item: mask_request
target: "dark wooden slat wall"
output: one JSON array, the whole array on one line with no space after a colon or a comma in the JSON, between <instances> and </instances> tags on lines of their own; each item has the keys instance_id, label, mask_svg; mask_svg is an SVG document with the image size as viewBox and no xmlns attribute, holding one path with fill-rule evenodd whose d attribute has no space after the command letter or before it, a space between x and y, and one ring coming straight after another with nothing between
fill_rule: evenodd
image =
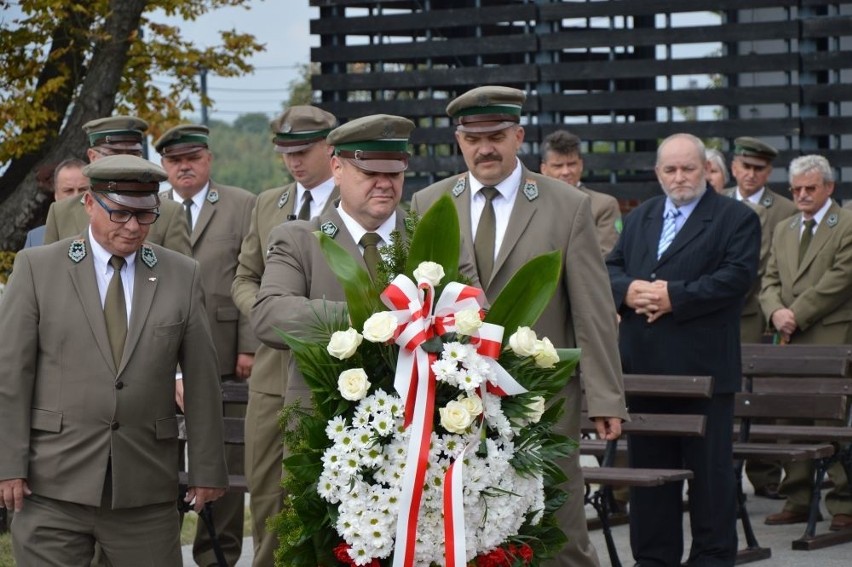
<instances>
[{"instance_id":1,"label":"dark wooden slat wall","mask_svg":"<svg viewBox=\"0 0 852 567\"><path fill-rule=\"evenodd\" d=\"M734 138L744 135L766 137L780 149L772 185L783 191L788 160L804 153L821 153L840 171L836 197L852 200L852 80L852 1L790 0L749 0L746 11L741 0L635 0L588 1L502 0L308 0L320 13L310 24L311 33L319 37L319 46L311 49L311 60L321 68L311 84L319 93L318 104L345 120L373 113L401 114L418 122L406 193L464 169L445 110L448 100L473 87L491 83L512 86L528 91L525 115L526 142L521 159L538 171L538 146L543 137L558 128L570 129L586 141L586 181L632 204L659 192L653 173L654 151L660 138L685 130L721 147L728 155ZM721 13L718 25L665 25L662 21L701 11ZM718 77L715 88L669 86L686 76ZM677 111L682 108L703 108L699 119L686 122ZM660 56L661 50L679 51L692 45L691 55ZM695 56L706 45L716 46L718 52ZM709 120L707 109L716 109Z\"/></svg>"}]
</instances>

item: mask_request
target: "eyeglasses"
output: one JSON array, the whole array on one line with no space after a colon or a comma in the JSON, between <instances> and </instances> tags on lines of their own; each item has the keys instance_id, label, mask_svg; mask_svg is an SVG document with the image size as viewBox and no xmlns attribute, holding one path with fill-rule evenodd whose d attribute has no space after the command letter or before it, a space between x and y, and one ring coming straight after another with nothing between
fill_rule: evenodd
<instances>
[{"instance_id":1,"label":"eyeglasses","mask_svg":"<svg viewBox=\"0 0 852 567\"><path fill-rule=\"evenodd\" d=\"M789 188L790 192L794 195L798 194L802 192L806 193L808 195L812 195L822 186L812 185L807 186L792 186Z\"/></svg>"},{"instance_id":2,"label":"eyeglasses","mask_svg":"<svg viewBox=\"0 0 852 567\"><path fill-rule=\"evenodd\" d=\"M133 211L122 209L111 209L105 205L97 195L93 191L92 195L95 200L104 210L108 212L110 220L116 223L127 223L132 217L136 217L137 223L141 225L149 225L154 223L161 214L156 210L149 210Z\"/></svg>"}]
</instances>

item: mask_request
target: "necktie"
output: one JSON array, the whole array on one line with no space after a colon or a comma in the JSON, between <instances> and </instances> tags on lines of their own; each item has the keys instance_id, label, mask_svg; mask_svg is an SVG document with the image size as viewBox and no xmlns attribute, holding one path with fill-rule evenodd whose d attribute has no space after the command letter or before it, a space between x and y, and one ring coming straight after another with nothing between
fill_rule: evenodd
<instances>
[{"instance_id":1,"label":"necktie","mask_svg":"<svg viewBox=\"0 0 852 567\"><path fill-rule=\"evenodd\" d=\"M489 282L493 268L495 251L496 229L496 218L493 203L494 198L500 194L495 187L483 187L481 191L485 198L486 202L479 220L474 241L475 260L479 277L483 286Z\"/></svg>"},{"instance_id":2,"label":"necktie","mask_svg":"<svg viewBox=\"0 0 852 567\"><path fill-rule=\"evenodd\" d=\"M311 206L312 196L310 191L305 191L303 195L303 201L297 217L298 220L310 220L311 216Z\"/></svg>"},{"instance_id":3,"label":"necktie","mask_svg":"<svg viewBox=\"0 0 852 567\"><path fill-rule=\"evenodd\" d=\"M104 313L109 342L116 368L119 366L123 352L127 333L127 316L125 298L120 271L125 264L124 258L113 255L110 259L110 264L113 268L113 275L108 285L104 305Z\"/></svg>"},{"instance_id":4,"label":"necktie","mask_svg":"<svg viewBox=\"0 0 852 567\"><path fill-rule=\"evenodd\" d=\"M193 203L192 199L184 199L183 203L185 210L187 224L189 232L191 233L193 228L192 215L191 209Z\"/></svg>"},{"instance_id":5,"label":"necktie","mask_svg":"<svg viewBox=\"0 0 852 567\"><path fill-rule=\"evenodd\" d=\"M665 213L663 227L658 247L657 259L659 259L675 238L676 232L676 218L682 214L678 209L671 209Z\"/></svg>"},{"instance_id":6,"label":"necktie","mask_svg":"<svg viewBox=\"0 0 852 567\"><path fill-rule=\"evenodd\" d=\"M361 238L359 243L363 248L363 256L372 280L375 282L377 277L377 269L380 258L378 249L378 245L382 238L376 232L366 232Z\"/></svg>"},{"instance_id":7,"label":"necktie","mask_svg":"<svg viewBox=\"0 0 852 567\"><path fill-rule=\"evenodd\" d=\"M815 219L804 220L804 229L800 239L798 257L800 266L813 236L813 229L816 224Z\"/></svg>"}]
</instances>

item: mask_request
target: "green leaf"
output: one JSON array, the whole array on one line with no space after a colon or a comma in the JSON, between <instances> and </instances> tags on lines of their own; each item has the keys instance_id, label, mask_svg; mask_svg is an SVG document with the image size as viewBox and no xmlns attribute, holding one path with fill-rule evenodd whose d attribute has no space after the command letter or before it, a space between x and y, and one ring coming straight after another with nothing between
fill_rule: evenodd
<instances>
[{"instance_id":1,"label":"green leaf","mask_svg":"<svg viewBox=\"0 0 852 567\"><path fill-rule=\"evenodd\" d=\"M406 266L406 274L410 276L420 263L426 261L431 261L442 265L445 272L444 282L457 281L460 251L460 230L457 212L450 196L445 194L430 207L418 222L410 245L408 258Z\"/></svg>"},{"instance_id":2,"label":"green leaf","mask_svg":"<svg viewBox=\"0 0 852 567\"><path fill-rule=\"evenodd\" d=\"M347 251L331 238L318 231L315 233L319 240L321 249L331 269L334 273L344 292L348 305L350 321L353 327L359 330L363 328L364 322L375 312L384 310L377 291L367 271L358 264Z\"/></svg>"},{"instance_id":3,"label":"green leaf","mask_svg":"<svg viewBox=\"0 0 852 567\"><path fill-rule=\"evenodd\" d=\"M283 459L283 463L288 472L294 476L298 481L306 483L315 482L322 472L322 463L321 458L313 456L307 453L298 453L290 456Z\"/></svg>"},{"instance_id":4,"label":"green leaf","mask_svg":"<svg viewBox=\"0 0 852 567\"><path fill-rule=\"evenodd\" d=\"M504 343L514 330L522 326L530 327L537 321L552 297L558 284L561 268L561 251L554 251L533 258L518 270L493 303L486 317L485 321L503 325L509 335L504 337Z\"/></svg>"}]
</instances>

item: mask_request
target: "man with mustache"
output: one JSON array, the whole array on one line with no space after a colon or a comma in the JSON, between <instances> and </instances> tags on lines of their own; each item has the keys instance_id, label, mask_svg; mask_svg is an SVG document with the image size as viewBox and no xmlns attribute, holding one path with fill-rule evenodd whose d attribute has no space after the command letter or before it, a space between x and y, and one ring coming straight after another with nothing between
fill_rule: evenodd
<instances>
[{"instance_id":1,"label":"man with mustache","mask_svg":"<svg viewBox=\"0 0 852 567\"><path fill-rule=\"evenodd\" d=\"M588 411L602 440L620 436L622 420L627 418L616 340L616 315L601 254L588 197L574 187L525 169L516 155L524 141L524 129L520 124L525 92L502 86L483 86L467 92L450 102L446 111L456 124L455 136L469 171L429 186L413 195L412 209L422 213L446 192L452 196L459 218L463 244L475 258L479 279L489 301L493 301L520 267L535 256L560 249L563 263L558 289L534 328L540 336L546 336L558 347L580 347L583 351L581 366ZM551 564L569 566L599 566L598 555L588 537L583 502L584 484L577 454L560 462L567 475L569 499L557 513L557 522L569 540ZM579 440L582 394L579 379L572 379L565 389L566 409L561 432Z\"/></svg>"},{"instance_id":2,"label":"man with mustache","mask_svg":"<svg viewBox=\"0 0 852 567\"><path fill-rule=\"evenodd\" d=\"M688 413L706 415L705 437L630 436L628 446L629 466L640 468L690 469L695 474L689 485L692 544L686 566L733 566L737 555L736 505L732 445L734 394L741 388L740 316L745 296L756 277L760 248L760 224L757 214L747 206L716 193L705 181L709 166L701 140L689 134L675 134L665 139L658 148L655 171L664 194L647 201L628 215L619 241L607 259L613 295L620 314L619 343L623 370L635 374L713 375L713 397L687 402L681 399L639 396L629 400L631 411L639 413ZM630 530L632 554L640 567L681 565L683 552L683 483L669 483L661 487L631 489L630 500Z\"/></svg>"},{"instance_id":3,"label":"man with mustache","mask_svg":"<svg viewBox=\"0 0 852 567\"><path fill-rule=\"evenodd\" d=\"M249 379L258 342L248 323L248 318L239 312L230 294L241 244L249 229L255 195L243 189L218 184L209 179L213 155L208 146L209 129L205 126L185 124L169 129L155 143L172 188L166 196L183 203L186 224L189 228L193 256L200 264L206 309L218 356L219 375L222 381ZM229 565L235 565L239 558L243 540L244 495L236 492L230 492L214 505L213 515L218 539ZM207 530L199 522L193 547L193 555L198 565L205 567L217 564ZM228 468L231 474L242 474L244 469L244 452L242 447L228 446L226 450ZM226 416L241 417L246 413L244 404L227 404L223 409Z\"/></svg>"},{"instance_id":4,"label":"man with mustache","mask_svg":"<svg viewBox=\"0 0 852 567\"><path fill-rule=\"evenodd\" d=\"M792 160L788 171L791 193L799 213L779 223L774 230L771 250L759 297L763 312L785 344L852 344L852 213L839 207L831 198L834 188L834 173L827 159L818 155L805 155ZM814 473L812 461L785 464L786 475L779 491L788 498L783 510L766 518L765 523L772 525L807 522ZM852 506L847 477L836 462L828 471L836 487L826 496L826 507L833 516L830 529L835 531L852 527Z\"/></svg>"}]
</instances>

